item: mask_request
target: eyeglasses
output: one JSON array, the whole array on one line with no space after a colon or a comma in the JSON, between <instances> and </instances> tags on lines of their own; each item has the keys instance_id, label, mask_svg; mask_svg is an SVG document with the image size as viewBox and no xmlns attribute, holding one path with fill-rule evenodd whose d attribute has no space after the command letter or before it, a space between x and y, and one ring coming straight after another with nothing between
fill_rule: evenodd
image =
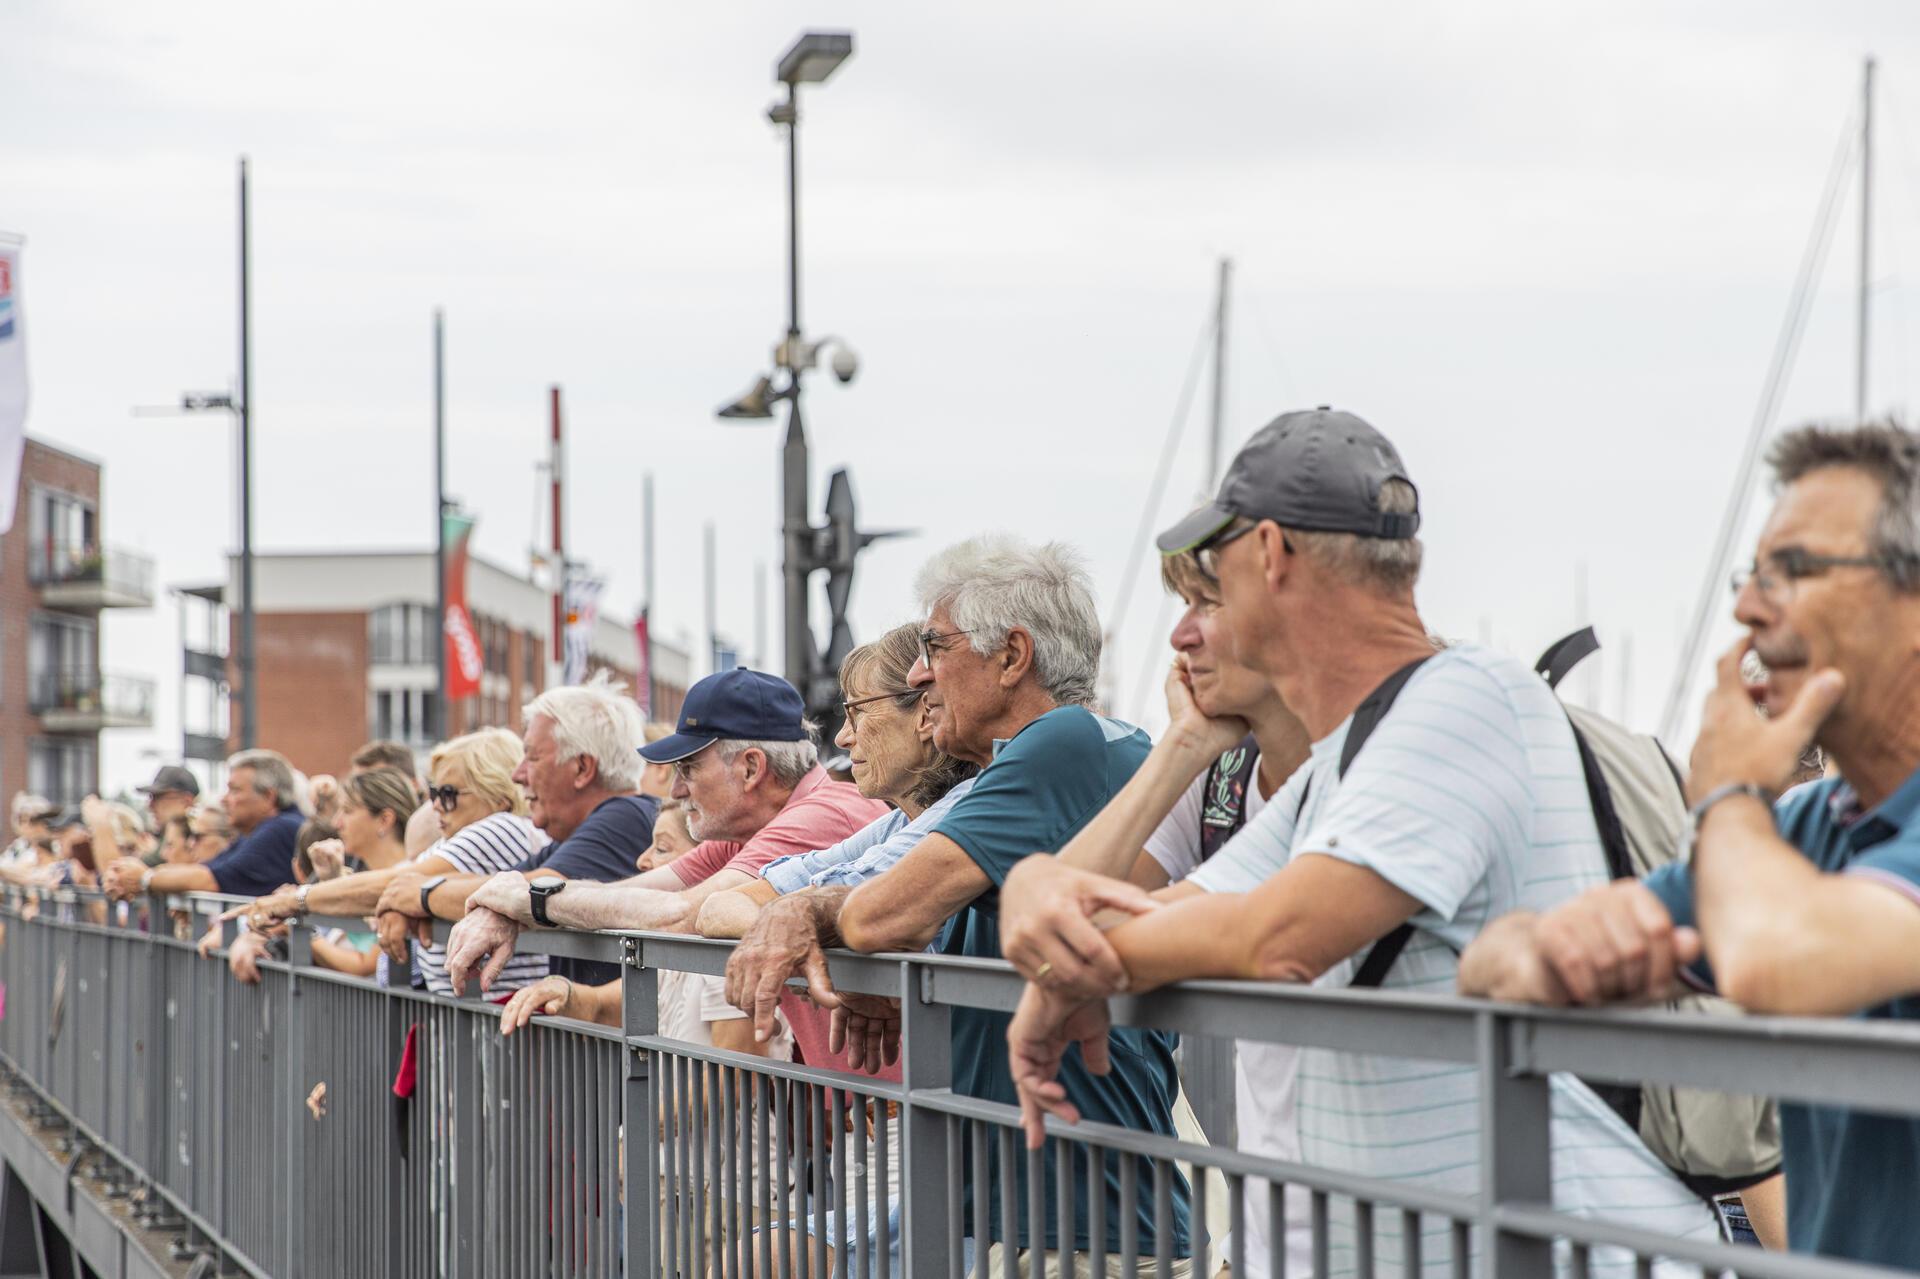
<instances>
[{"instance_id":1,"label":"eyeglasses","mask_svg":"<svg viewBox=\"0 0 1920 1279\"><path fill-rule=\"evenodd\" d=\"M906 709L917 703L925 695L926 686L882 693L842 702L846 723L857 733L859 726L858 708L877 701L894 700L900 709Z\"/></svg>"},{"instance_id":2,"label":"eyeglasses","mask_svg":"<svg viewBox=\"0 0 1920 1279\"><path fill-rule=\"evenodd\" d=\"M673 763L672 767L677 780L684 782L689 781L691 774L702 756L714 743L710 742L696 750L693 754Z\"/></svg>"},{"instance_id":3,"label":"eyeglasses","mask_svg":"<svg viewBox=\"0 0 1920 1279\"><path fill-rule=\"evenodd\" d=\"M1777 603L1790 599L1794 584L1802 580L1820 576L1833 568L1860 567L1888 570L1911 565L1911 561L1901 556L1838 556L1817 554L1800 547L1785 547L1770 553L1765 568L1757 561L1732 573L1729 585L1736 596L1751 582L1764 599Z\"/></svg>"},{"instance_id":4,"label":"eyeglasses","mask_svg":"<svg viewBox=\"0 0 1920 1279\"><path fill-rule=\"evenodd\" d=\"M450 813L457 807L460 797L467 791L450 785L441 785L426 787L426 795L438 810Z\"/></svg>"},{"instance_id":5,"label":"eyeglasses","mask_svg":"<svg viewBox=\"0 0 1920 1279\"><path fill-rule=\"evenodd\" d=\"M931 630L922 631L918 637L920 661L931 671L935 654L945 650L947 641L961 636L973 634L971 630L962 629L944 633L937 633Z\"/></svg>"},{"instance_id":6,"label":"eyeglasses","mask_svg":"<svg viewBox=\"0 0 1920 1279\"><path fill-rule=\"evenodd\" d=\"M1193 552L1195 563L1201 573L1211 580L1218 581L1218 556L1221 549L1256 529L1259 525L1253 521L1234 527L1230 525L1195 547ZM1292 549L1289 543L1286 549Z\"/></svg>"}]
</instances>

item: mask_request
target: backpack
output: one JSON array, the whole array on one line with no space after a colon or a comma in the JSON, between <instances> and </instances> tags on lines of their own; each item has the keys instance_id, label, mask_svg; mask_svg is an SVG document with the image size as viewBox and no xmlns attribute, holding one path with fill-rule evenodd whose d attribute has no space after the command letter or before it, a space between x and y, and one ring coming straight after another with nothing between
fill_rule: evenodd
<instances>
[{"instance_id":1,"label":"backpack","mask_svg":"<svg viewBox=\"0 0 1920 1279\"><path fill-rule=\"evenodd\" d=\"M1204 864L1244 826L1247 816L1247 798L1250 787L1257 784L1255 774L1260 749L1250 733L1241 742L1218 757L1206 773L1201 796L1200 837L1199 859Z\"/></svg>"},{"instance_id":2,"label":"backpack","mask_svg":"<svg viewBox=\"0 0 1920 1279\"><path fill-rule=\"evenodd\" d=\"M1780 1168L1777 1110L1772 1100L1672 1085L1621 1085L1584 1081L1688 1188L1706 1198L1733 1192L1773 1176ZM1637 878L1681 858L1689 825L1683 778L1677 765L1654 738L1630 730L1590 710L1561 703L1573 733L1611 879ZM1411 676L1428 659L1422 658L1395 672L1357 708L1338 766L1341 777ZM1590 626L1561 639L1544 652L1534 668L1552 688L1580 661L1600 647ZM1405 922L1372 946L1351 983L1353 987L1379 987L1415 930ZM1665 1004L1669 1010L1697 1015L1736 1016L1739 1010L1722 998L1688 993Z\"/></svg>"}]
</instances>

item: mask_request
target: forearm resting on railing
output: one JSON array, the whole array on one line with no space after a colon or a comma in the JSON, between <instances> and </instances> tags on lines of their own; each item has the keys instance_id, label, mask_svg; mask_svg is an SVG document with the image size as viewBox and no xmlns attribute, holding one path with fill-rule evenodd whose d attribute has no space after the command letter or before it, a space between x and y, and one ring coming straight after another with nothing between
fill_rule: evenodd
<instances>
[{"instance_id":1,"label":"forearm resting on railing","mask_svg":"<svg viewBox=\"0 0 1920 1279\"><path fill-rule=\"evenodd\" d=\"M706 938L737 939L744 936L763 907L778 896L777 891L763 880L755 880L740 888L714 893L701 904L694 930Z\"/></svg>"},{"instance_id":2,"label":"forearm resting on railing","mask_svg":"<svg viewBox=\"0 0 1920 1279\"><path fill-rule=\"evenodd\" d=\"M639 929L679 931L691 926L694 916L694 904L682 893L575 880L569 882L565 890L548 899L546 913L555 926L584 931L607 929Z\"/></svg>"}]
</instances>

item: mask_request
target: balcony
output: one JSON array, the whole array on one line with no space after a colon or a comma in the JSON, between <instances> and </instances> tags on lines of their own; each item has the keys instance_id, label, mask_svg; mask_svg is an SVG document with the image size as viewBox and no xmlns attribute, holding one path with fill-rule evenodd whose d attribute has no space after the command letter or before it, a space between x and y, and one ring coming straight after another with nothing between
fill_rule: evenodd
<instances>
[{"instance_id":1,"label":"balcony","mask_svg":"<svg viewBox=\"0 0 1920 1279\"><path fill-rule=\"evenodd\" d=\"M41 601L49 607L78 609L123 608L146 608L154 605L154 561L149 557L125 550L49 542L30 546L29 579L41 588Z\"/></svg>"},{"instance_id":2,"label":"balcony","mask_svg":"<svg viewBox=\"0 0 1920 1279\"><path fill-rule=\"evenodd\" d=\"M153 722L154 682L150 679L85 670L32 672L29 682L30 709L40 717L43 727L49 732L91 732L114 728L150 728Z\"/></svg>"}]
</instances>

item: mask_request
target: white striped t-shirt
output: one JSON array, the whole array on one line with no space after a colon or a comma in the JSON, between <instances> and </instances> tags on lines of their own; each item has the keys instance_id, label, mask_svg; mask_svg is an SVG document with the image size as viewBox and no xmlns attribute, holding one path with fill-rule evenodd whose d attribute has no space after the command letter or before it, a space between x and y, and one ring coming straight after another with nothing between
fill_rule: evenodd
<instances>
[{"instance_id":1,"label":"white striped t-shirt","mask_svg":"<svg viewBox=\"0 0 1920 1279\"><path fill-rule=\"evenodd\" d=\"M1387 988L1449 994L1456 986L1459 953L1488 922L1514 910L1545 910L1608 878L1571 727L1555 695L1529 668L1503 655L1467 644L1436 654L1411 678L1340 780L1337 767L1351 719L1313 746L1311 756L1252 822L1189 878L1208 891L1249 892L1301 853L1322 853L1370 869L1424 904L1411 920L1417 930L1384 981ZM1478 1079L1472 1067L1307 1048L1301 1055L1298 1109L1302 1157L1310 1164L1462 1194L1478 1192ZM1601 1100L1570 1076L1552 1077L1553 1201L1562 1210L1703 1240L1717 1234L1713 1217ZM1337 1277L1354 1269L1351 1206L1336 1206L1329 1272ZM1380 1274L1398 1274L1399 1214L1381 1213L1375 1252ZM1423 1254L1429 1274L1443 1273L1449 1256L1443 1220L1426 1218ZM1322 985L1350 982L1357 955L1322 977ZM1595 1250L1595 1267L1611 1273L1625 1264L1624 1255Z\"/></svg>"},{"instance_id":2,"label":"white striped t-shirt","mask_svg":"<svg viewBox=\"0 0 1920 1279\"><path fill-rule=\"evenodd\" d=\"M439 857L454 866L457 873L489 874L512 869L550 841L527 817L501 811L473 823L429 848L422 857ZM489 998L529 985L548 974L546 956L515 954L487 993ZM446 952L443 946L415 944L415 953L418 969L432 993L451 995L451 984L446 973Z\"/></svg>"}]
</instances>

